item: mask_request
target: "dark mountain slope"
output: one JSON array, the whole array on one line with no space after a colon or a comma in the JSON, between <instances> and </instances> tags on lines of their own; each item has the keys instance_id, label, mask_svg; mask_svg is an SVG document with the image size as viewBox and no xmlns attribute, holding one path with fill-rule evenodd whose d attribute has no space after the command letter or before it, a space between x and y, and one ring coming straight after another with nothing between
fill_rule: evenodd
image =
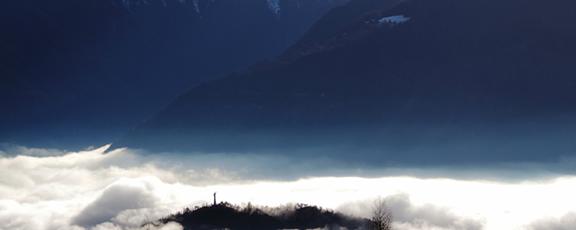
<instances>
[{"instance_id":1,"label":"dark mountain slope","mask_svg":"<svg viewBox=\"0 0 576 230\"><path fill-rule=\"evenodd\" d=\"M0 142L11 142L63 148L110 142L114 136L150 116L191 87L208 79L214 79L262 60L279 54L305 32L314 21L332 7L342 4L343 0L280 0L277 9L272 9L268 0L200 0L190 1L168 0L85 0L81 1L65 0L33 0L29 1L7 1L0 4L0 98L3 108L0 118Z\"/></svg>"},{"instance_id":2,"label":"dark mountain slope","mask_svg":"<svg viewBox=\"0 0 576 230\"><path fill-rule=\"evenodd\" d=\"M512 0L494 1L411 0L392 7L372 8L365 14L324 35L318 42L304 42L313 46L295 46L279 62L256 68L250 73L210 82L195 88L177 100L163 112L133 131L115 145L161 151L210 152L260 152L348 159L370 162L454 163L549 160L575 151L574 136L576 71L576 26L568 22L576 20L575 3L568 1L545 2ZM356 4L352 2L344 8L353 11Z\"/></svg>"}]
</instances>

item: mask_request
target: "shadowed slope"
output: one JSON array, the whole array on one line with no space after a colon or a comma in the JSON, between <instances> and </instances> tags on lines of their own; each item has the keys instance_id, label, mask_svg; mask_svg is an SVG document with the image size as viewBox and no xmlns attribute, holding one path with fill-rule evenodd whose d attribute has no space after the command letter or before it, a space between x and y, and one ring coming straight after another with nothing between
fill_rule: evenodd
<instances>
[{"instance_id":1,"label":"shadowed slope","mask_svg":"<svg viewBox=\"0 0 576 230\"><path fill-rule=\"evenodd\" d=\"M375 7L335 29L328 29L319 37L312 30L306 38L318 37L319 41L302 41L277 62L255 68L251 72L204 84L183 95L165 110L133 131L115 145L160 151L277 153L305 157L327 157L373 163L390 162L425 164L476 163L502 161L532 161L551 160L576 151L574 142L576 83L573 77L576 73L576 25L569 22L576 20L575 3L561 0L551 2L514 0L466 1L440 0L434 1L412 0L393 6ZM357 0L338 10L354 11L359 2L369 0ZM392 23L382 20L391 17L406 18L402 23ZM330 20L321 20L314 29L330 26Z\"/></svg>"}]
</instances>

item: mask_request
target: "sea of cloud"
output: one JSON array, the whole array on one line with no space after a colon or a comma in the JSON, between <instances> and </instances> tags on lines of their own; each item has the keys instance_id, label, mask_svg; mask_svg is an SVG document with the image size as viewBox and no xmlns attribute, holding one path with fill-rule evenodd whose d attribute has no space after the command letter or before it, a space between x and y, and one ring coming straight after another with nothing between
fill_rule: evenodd
<instances>
[{"instance_id":1,"label":"sea of cloud","mask_svg":"<svg viewBox=\"0 0 576 230\"><path fill-rule=\"evenodd\" d=\"M280 206L289 203L307 203L333 209L356 216L368 217L375 199L383 199L393 215L395 230L426 229L552 229L576 229L576 207L571 202L576 191L576 177L565 174L536 172L536 167L519 167L509 170L493 168L475 171L461 168L439 169L389 169L363 173L352 168L344 169L330 161L306 162L294 162L286 158L263 156L208 155L196 154L191 155L143 154L126 148L106 152L108 146L76 152L18 147L0 152L0 230L74 230L141 229L142 224L163 217L187 207L192 207L212 202L212 193L217 192L218 199L237 204L251 203L255 205ZM178 224L172 223L154 228L166 230L183 229Z\"/></svg>"}]
</instances>

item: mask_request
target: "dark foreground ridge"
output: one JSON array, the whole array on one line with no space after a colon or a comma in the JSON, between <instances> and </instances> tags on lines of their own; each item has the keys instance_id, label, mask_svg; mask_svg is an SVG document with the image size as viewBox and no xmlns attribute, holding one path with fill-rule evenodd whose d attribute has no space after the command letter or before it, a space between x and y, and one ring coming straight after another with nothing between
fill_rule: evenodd
<instances>
[{"instance_id":1,"label":"dark foreground ridge","mask_svg":"<svg viewBox=\"0 0 576 230\"><path fill-rule=\"evenodd\" d=\"M187 208L180 212L159 220L159 224L166 224L171 222L175 222L181 224L185 230L192 229L295 229L315 229L319 228L336 229L369 229L372 224L371 220L349 216L336 212L309 205L299 204L292 207L278 208L258 208L249 204L244 207L235 206L229 203L225 202L215 205L199 207L192 209Z\"/></svg>"}]
</instances>

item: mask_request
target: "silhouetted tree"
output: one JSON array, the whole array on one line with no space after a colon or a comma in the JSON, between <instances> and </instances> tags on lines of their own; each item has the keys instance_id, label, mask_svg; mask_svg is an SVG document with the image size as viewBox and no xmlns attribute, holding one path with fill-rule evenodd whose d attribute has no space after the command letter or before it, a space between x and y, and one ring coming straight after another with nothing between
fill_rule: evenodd
<instances>
[{"instance_id":1,"label":"silhouetted tree","mask_svg":"<svg viewBox=\"0 0 576 230\"><path fill-rule=\"evenodd\" d=\"M378 198L374 203L372 209L372 213L371 222L373 229L378 230L391 230L392 228L391 223L392 225L392 215L388 208L387 208L386 204L384 200L380 198Z\"/></svg>"}]
</instances>

